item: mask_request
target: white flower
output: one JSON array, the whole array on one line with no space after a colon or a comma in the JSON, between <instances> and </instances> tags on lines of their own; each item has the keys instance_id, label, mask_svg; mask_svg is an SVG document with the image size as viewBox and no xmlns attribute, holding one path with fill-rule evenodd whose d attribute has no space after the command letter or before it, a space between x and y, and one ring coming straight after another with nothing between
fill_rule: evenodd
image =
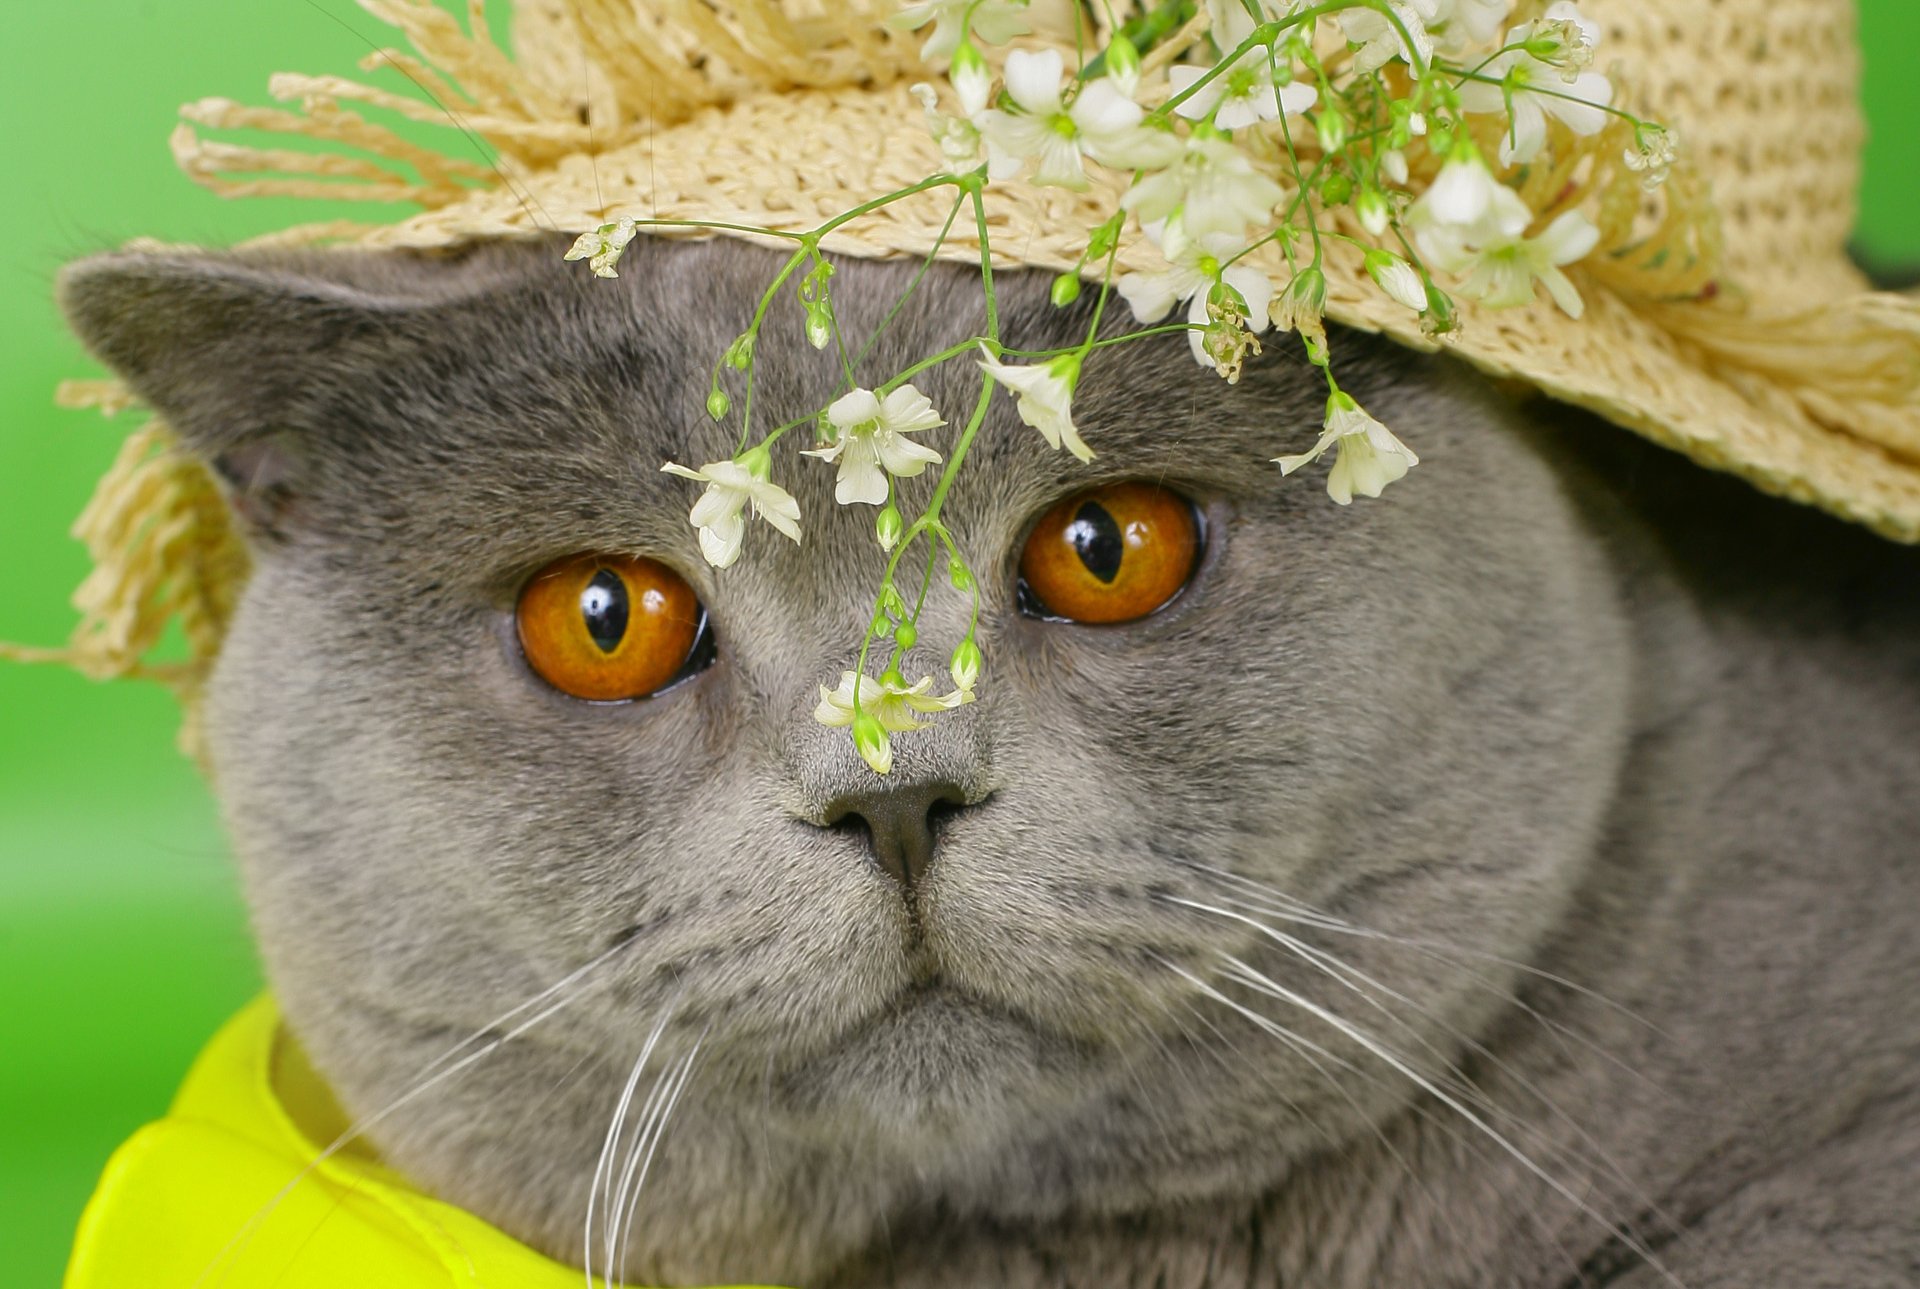
<instances>
[{"instance_id":1,"label":"white flower","mask_svg":"<svg viewBox=\"0 0 1920 1289\"><path fill-rule=\"evenodd\" d=\"M832 444L802 453L838 464L836 499L840 504L884 504L889 494L887 476L914 477L942 459L940 453L904 436L945 425L926 397L910 384L904 384L881 398L869 389L857 388L830 404L825 415L838 432Z\"/></svg>"},{"instance_id":2,"label":"white flower","mask_svg":"<svg viewBox=\"0 0 1920 1289\"><path fill-rule=\"evenodd\" d=\"M893 763L889 734L921 729L927 723L919 719L920 714L951 710L974 700L969 688L958 688L946 695L932 695L932 676L924 677L910 686L894 671L877 681L850 670L843 673L837 690L819 686L820 700L812 716L818 723L833 728L854 727L857 749L875 773L888 774ZM859 700L859 719L854 711L856 692Z\"/></svg>"},{"instance_id":3,"label":"white flower","mask_svg":"<svg viewBox=\"0 0 1920 1289\"><path fill-rule=\"evenodd\" d=\"M1677 156L1678 140L1672 129L1648 124L1637 127L1634 145L1626 149L1623 160L1628 169L1640 173L1642 186L1650 191L1664 183Z\"/></svg>"},{"instance_id":4,"label":"white flower","mask_svg":"<svg viewBox=\"0 0 1920 1289\"><path fill-rule=\"evenodd\" d=\"M1234 239L1215 233L1202 242L1188 241L1177 255L1169 255L1172 267L1152 273L1132 272L1122 275L1114 285L1140 322L1152 325L1167 316L1178 302L1189 299L1188 322L1197 326L1187 334L1195 360L1203 367L1215 366L1205 349L1202 329L1209 321L1207 298L1215 283L1223 282L1240 294L1246 308L1248 325L1257 333L1263 333L1269 325L1268 308L1273 286L1264 273L1246 264L1226 264L1243 249Z\"/></svg>"},{"instance_id":5,"label":"white flower","mask_svg":"<svg viewBox=\"0 0 1920 1289\"><path fill-rule=\"evenodd\" d=\"M1512 10L1514 0L1440 0L1435 17L1427 24L1437 52L1450 59L1462 59L1468 52L1490 46Z\"/></svg>"},{"instance_id":6,"label":"white flower","mask_svg":"<svg viewBox=\"0 0 1920 1289\"><path fill-rule=\"evenodd\" d=\"M1419 461L1416 455L1344 392L1335 392L1328 398L1324 433L1308 452L1274 459L1285 475L1321 457L1330 446L1336 448L1336 460L1328 478L1328 494L1337 504L1348 505L1355 493L1377 499L1387 485L1403 477Z\"/></svg>"},{"instance_id":7,"label":"white flower","mask_svg":"<svg viewBox=\"0 0 1920 1289\"><path fill-rule=\"evenodd\" d=\"M981 138L976 127L967 119L950 117L939 111L936 90L927 82L917 82L908 88L922 105L928 129L938 144L945 160L954 167L968 166L977 161Z\"/></svg>"},{"instance_id":8,"label":"white flower","mask_svg":"<svg viewBox=\"0 0 1920 1289\"><path fill-rule=\"evenodd\" d=\"M1517 195L1496 180L1476 151L1469 147L1454 151L1424 195L1417 200L1409 213L1409 222L1457 230L1478 229L1490 216L1497 217L1504 226L1513 220L1514 206L1504 201L1502 194L1517 203ZM1518 223L1508 231L1519 233L1531 217L1522 202L1518 207Z\"/></svg>"},{"instance_id":9,"label":"white flower","mask_svg":"<svg viewBox=\"0 0 1920 1289\"><path fill-rule=\"evenodd\" d=\"M1273 74L1275 64L1268 48L1254 48L1176 107L1177 114L1199 122L1212 115L1215 126L1228 131L1275 119L1283 112L1290 117L1312 109L1319 95L1315 87L1290 81L1276 89ZM1168 70L1171 91L1177 97L1207 74L1206 69L1181 64Z\"/></svg>"},{"instance_id":10,"label":"white flower","mask_svg":"<svg viewBox=\"0 0 1920 1289\"><path fill-rule=\"evenodd\" d=\"M1209 16L1209 28L1212 39L1222 54L1230 53L1251 35L1256 24L1254 17L1248 13L1246 0L1206 0L1205 7ZM1314 0L1255 0L1255 6L1265 21L1283 20L1309 6Z\"/></svg>"},{"instance_id":11,"label":"white flower","mask_svg":"<svg viewBox=\"0 0 1920 1289\"><path fill-rule=\"evenodd\" d=\"M1427 29L1428 24L1438 20L1441 0L1390 0L1391 9L1405 27L1412 42L1411 50L1397 27L1385 14L1371 8L1357 8L1338 12L1335 17L1347 39L1358 46L1353 59L1353 71L1363 75L1379 68L1395 58L1401 58L1424 65L1433 58L1434 42Z\"/></svg>"},{"instance_id":12,"label":"white flower","mask_svg":"<svg viewBox=\"0 0 1920 1289\"><path fill-rule=\"evenodd\" d=\"M1199 242L1217 234L1241 240L1249 223L1266 226L1273 207L1286 195L1279 185L1255 168L1250 158L1228 139L1195 136L1188 140L1179 161L1131 186L1120 203L1145 225L1163 224L1171 237L1177 232Z\"/></svg>"},{"instance_id":13,"label":"white flower","mask_svg":"<svg viewBox=\"0 0 1920 1289\"><path fill-rule=\"evenodd\" d=\"M1366 253L1364 262L1366 271L1388 296L1417 313L1424 312L1428 306L1425 285L1418 271L1405 259L1389 251L1377 248Z\"/></svg>"},{"instance_id":14,"label":"white flower","mask_svg":"<svg viewBox=\"0 0 1920 1289\"><path fill-rule=\"evenodd\" d=\"M1497 55L1478 70L1491 81L1469 81L1458 87L1462 109L1475 113L1511 113L1510 124L1501 141L1500 158L1505 167L1536 159L1546 144L1546 117L1555 117L1577 135L1591 135L1605 126L1613 89L1609 79L1598 73L1583 70L1569 79L1552 64L1539 59L1522 47ZM1572 26L1582 32L1591 48L1590 24L1565 0L1550 7L1546 22ZM1534 25L1510 28L1506 43L1523 44L1534 34Z\"/></svg>"},{"instance_id":15,"label":"white flower","mask_svg":"<svg viewBox=\"0 0 1920 1289\"><path fill-rule=\"evenodd\" d=\"M622 219L578 236L563 258L568 261L589 259L592 273L605 278L618 277L617 265L626 248L638 233L638 222L632 219Z\"/></svg>"},{"instance_id":16,"label":"white flower","mask_svg":"<svg viewBox=\"0 0 1920 1289\"><path fill-rule=\"evenodd\" d=\"M912 31L933 21L934 29L920 50L921 60L931 62L950 55L958 48L968 9L973 9L969 32L974 38L989 44L998 44L1029 31L1024 2L1009 0L938 0L924 0L905 6L887 21L897 29Z\"/></svg>"},{"instance_id":17,"label":"white flower","mask_svg":"<svg viewBox=\"0 0 1920 1289\"><path fill-rule=\"evenodd\" d=\"M1081 461L1090 461L1094 454L1081 438L1072 420L1071 399L1079 373L1080 359L1076 354L1062 355L1041 366L1013 366L1000 363L982 346L987 358L979 364L995 381L1018 396L1017 412L1022 422L1039 431L1051 447L1057 450L1063 446Z\"/></svg>"},{"instance_id":18,"label":"white flower","mask_svg":"<svg viewBox=\"0 0 1920 1289\"><path fill-rule=\"evenodd\" d=\"M1107 76L1085 83L1069 107L1062 99L1063 58L1058 50L1010 52L1004 69L1007 96L1023 111L1015 113L992 108L980 113L976 121L988 147L990 179L1010 179L1022 172L1028 159L1038 160L1033 182L1076 189L1087 187L1083 156L1119 169L1154 169L1168 164L1180 154L1180 143L1172 134L1140 125L1145 112L1119 90Z\"/></svg>"},{"instance_id":19,"label":"white flower","mask_svg":"<svg viewBox=\"0 0 1920 1289\"><path fill-rule=\"evenodd\" d=\"M800 541L800 510L796 499L768 479L770 462L764 449L755 448L734 460L708 463L696 471L669 461L661 467L664 472L707 483L707 488L691 509L690 520L697 529L702 556L716 568L727 568L738 558L743 542L745 527L744 509L750 502L756 515L796 542Z\"/></svg>"},{"instance_id":20,"label":"white flower","mask_svg":"<svg viewBox=\"0 0 1920 1289\"><path fill-rule=\"evenodd\" d=\"M1572 318L1583 316L1583 301L1560 267L1581 260L1593 250L1599 239L1599 230L1578 210L1562 213L1537 238L1524 238L1519 228L1507 233L1500 225L1486 226L1463 237L1456 232L1416 226L1415 235L1428 262L1461 278L1460 292L1495 308L1514 307L1530 301L1536 280L1545 286L1553 301ZM1525 210L1516 195L1512 201Z\"/></svg>"}]
</instances>

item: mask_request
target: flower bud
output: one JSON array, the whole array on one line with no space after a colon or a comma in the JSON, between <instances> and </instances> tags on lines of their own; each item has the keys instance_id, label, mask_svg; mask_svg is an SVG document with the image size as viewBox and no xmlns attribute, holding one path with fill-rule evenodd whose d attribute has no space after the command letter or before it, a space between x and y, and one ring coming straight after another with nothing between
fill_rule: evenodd
<instances>
[{"instance_id":1,"label":"flower bud","mask_svg":"<svg viewBox=\"0 0 1920 1289\"><path fill-rule=\"evenodd\" d=\"M1053 280L1050 291L1050 299L1055 307L1064 307L1076 301L1081 292L1081 283L1077 273L1062 273Z\"/></svg>"},{"instance_id":2,"label":"flower bud","mask_svg":"<svg viewBox=\"0 0 1920 1289\"><path fill-rule=\"evenodd\" d=\"M1116 32L1110 41L1105 52L1105 69L1117 88L1129 98L1133 98L1137 90L1141 73L1141 57L1138 49L1133 42L1122 33Z\"/></svg>"},{"instance_id":3,"label":"flower bud","mask_svg":"<svg viewBox=\"0 0 1920 1289\"><path fill-rule=\"evenodd\" d=\"M831 342L833 331L833 325L830 311L823 301L808 307L805 328L805 334L810 344L817 349L825 349Z\"/></svg>"},{"instance_id":4,"label":"flower bud","mask_svg":"<svg viewBox=\"0 0 1920 1289\"><path fill-rule=\"evenodd\" d=\"M910 620L899 624L894 633L895 640L900 650L904 651L914 648L917 643L917 628Z\"/></svg>"},{"instance_id":5,"label":"flower bud","mask_svg":"<svg viewBox=\"0 0 1920 1289\"><path fill-rule=\"evenodd\" d=\"M876 535L879 545L884 552L890 552L900 540L904 530L903 518L895 505L890 502L877 514L875 523Z\"/></svg>"},{"instance_id":6,"label":"flower bud","mask_svg":"<svg viewBox=\"0 0 1920 1289\"><path fill-rule=\"evenodd\" d=\"M1427 306L1427 288L1418 271L1402 257L1389 251L1377 248L1368 252L1365 258L1365 269L1383 291L1396 301L1417 312L1423 312Z\"/></svg>"},{"instance_id":7,"label":"flower bud","mask_svg":"<svg viewBox=\"0 0 1920 1289\"><path fill-rule=\"evenodd\" d=\"M949 669L957 689L970 692L974 687L982 670L983 662L982 652L970 634L954 650L949 662Z\"/></svg>"},{"instance_id":8,"label":"flower bud","mask_svg":"<svg viewBox=\"0 0 1920 1289\"><path fill-rule=\"evenodd\" d=\"M1315 124L1319 145L1324 154L1331 155L1340 151L1348 140L1348 123L1344 114L1336 108L1329 108L1318 115Z\"/></svg>"},{"instance_id":9,"label":"flower bud","mask_svg":"<svg viewBox=\"0 0 1920 1289\"><path fill-rule=\"evenodd\" d=\"M751 364L753 358L755 343L752 333L748 332L740 335L731 343L723 358L725 364L737 370L746 370Z\"/></svg>"},{"instance_id":10,"label":"flower bud","mask_svg":"<svg viewBox=\"0 0 1920 1289\"><path fill-rule=\"evenodd\" d=\"M1113 249L1117 241L1124 216L1122 212L1096 228L1090 236L1086 256L1088 260L1097 260L1105 258Z\"/></svg>"},{"instance_id":11,"label":"flower bud","mask_svg":"<svg viewBox=\"0 0 1920 1289\"><path fill-rule=\"evenodd\" d=\"M1365 184L1352 202L1356 215L1362 225L1371 236L1379 237L1387 230L1392 216L1391 206L1383 191L1371 184Z\"/></svg>"},{"instance_id":12,"label":"flower bud","mask_svg":"<svg viewBox=\"0 0 1920 1289\"><path fill-rule=\"evenodd\" d=\"M977 48L969 40L961 43L953 53L948 75L960 102L963 115L971 117L988 107L994 75Z\"/></svg>"},{"instance_id":13,"label":"flower bud","mask_svg":"<svg viewBox=\"0 0 1920 1289\"><path fill-rule=\"evenodd\" d=\"M1330 206L1337 206L1345 203L1352 195L1353 187L1351 179L1343 173L1337 171L1327 175L1321 182L1321 195L1323 203Z\"/></svg>"},{"instance_id":14,"label":"flower bud","mask_svg":"<svg viewBox=\"0 0 1920 1289\"><path fill-rule=\"evenodd\" d=\"M892 754L889 736L879 720L870 712L863 711L853 721L852 734L856 749L861 757L875 773L885 775L891 770Z\"/></svg>"},{"instance_id":15,"label":"flower bud","mask_svg":"<svg viewBox=\"0 0 1920 1289\"><path fill-rule=\"evenodd\" d=\"M970 591L974 586L974 580L970 571L956 555L949 561L949 576L951 585L958 591Z\"/></svg>"},{"instance_id":16,"label":"flower bud","mask_svg":"<svg viewBox=\"0 0 1920 1289\"><path fill-rule=\"evenodd\" d=\"M730 410L730 400L724 391L716 386L711 388L706 401L706 409L710 417L716 421L724 419Z\"/></svg>"}]
</instances>

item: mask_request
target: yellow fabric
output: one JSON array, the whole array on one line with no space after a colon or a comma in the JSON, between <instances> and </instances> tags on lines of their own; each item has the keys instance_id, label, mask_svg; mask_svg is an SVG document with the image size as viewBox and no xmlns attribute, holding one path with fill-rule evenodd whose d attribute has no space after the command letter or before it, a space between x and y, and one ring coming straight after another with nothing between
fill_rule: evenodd
<instances>
[{"instance_id":1,"label":"yellow fabric","mask_svg":"<svg viewBox=\"0 0 1920 1289\"><path fill-rule=\"evenodd\" d=\"M165 1118L141 1129L112 1157L80 1224L64 1289L443 1289L581 1289L582 1271L553 1262L466 1212L418 1192L364 1151L345 1150L306 1172L339 1113L281 1029L273 1001L261 997L227 1024L198 1059Z\"/></svg>"}]
</instances>

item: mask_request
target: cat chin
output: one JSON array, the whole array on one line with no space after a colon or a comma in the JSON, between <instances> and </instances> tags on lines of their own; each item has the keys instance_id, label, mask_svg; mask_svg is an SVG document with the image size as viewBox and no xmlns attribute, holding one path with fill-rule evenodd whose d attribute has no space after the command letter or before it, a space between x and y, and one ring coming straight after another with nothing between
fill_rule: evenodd
<instances>
[{"instance_id":1,"label":"cat chin","mask_svg":"<svg viewBox=\"0 0 1920 1289\"><path fill-rule=\"evenodd\" d=\"M787 1076L778 1091L792 1112L809 1118L855 1110L869 1130L916 1139L971 1136L1063 1096L1070 1087L1085 1087L1093 1058L1079 1042L1041 1027L1028 1017L996 1005L947 982L931 982L906 989L883 1010L857 1023Z\"/></svg>"}]
</instances>

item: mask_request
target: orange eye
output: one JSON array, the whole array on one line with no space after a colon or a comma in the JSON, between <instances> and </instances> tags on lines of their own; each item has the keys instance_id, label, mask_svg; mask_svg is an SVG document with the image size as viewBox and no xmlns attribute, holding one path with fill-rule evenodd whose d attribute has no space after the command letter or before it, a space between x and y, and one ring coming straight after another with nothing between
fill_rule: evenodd
<instances>
[{"instance_id":1,"label":"orange eye","mask_svg":"<svg viewBox=\"0 0 1920 1289\"><path fill-rule=\"evenodd\" d=\"M1184 587L1194 571L1199 545L1198 521L1191 503L1178 495L1147 483L1119 483L1084 492L1061 503L1042 516L1029 537L1021 558L1021 579L1042 614L1090 624L1125 622L1144 617L1168 602Z\"/></svg>"},{"instance_id":2,"label":"orange eye","mask_svg":"<svg viewBox=\"0 0 1920 1289\"><path fill-rule=\"evenodd\" d=\"M679 675L693 652L700 633L701 607L692 589L678 574L651 559L583 554L558 561L539 571L522 589L515 614L519 638L528 662L545 681L571 696L594 701L617 701L643 697L660 689Z\"/></svg>"}]
</instances>

